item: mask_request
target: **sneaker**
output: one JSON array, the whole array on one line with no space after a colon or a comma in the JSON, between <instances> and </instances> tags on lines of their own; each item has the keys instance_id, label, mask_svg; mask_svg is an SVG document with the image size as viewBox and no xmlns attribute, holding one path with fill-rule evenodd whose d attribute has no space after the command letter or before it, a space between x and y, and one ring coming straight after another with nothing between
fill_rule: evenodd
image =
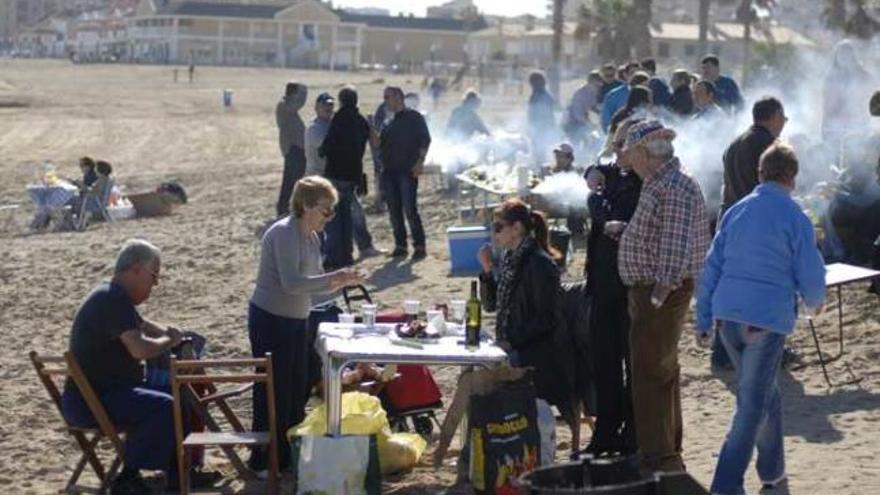
<instances>
[{"instance_id":1,"label":"sneaker","mask_svg":"<svg viewBox=\"0 0 880 495\"><path fill-rule=\"evenodd\" d=\"M399 246L394 249L390 255L391 257L396 258L406 257L408 253L406 248L404 247L399 247Z\"/></svg>"},{"instance_id":2,"label":"sneaker","mask_svg":"<svg viewBox=\"0 0 880 495\"><path fill-rule=\"evenodd\" d=\"M423 260L427 257L426 249L423 247L419 247L414 249L413 256L412 254L411 260L415 262Z\"/></svg>"},{"instance_id":3,"label":"sneaker","mask_svg":"<svg viewBox=\"0 0 880 495\"><path fill-rule=\"evenodd\" d=\"M801 361L801 357L799 353L790 347L786 346L783 351L781 366L786 367L797 364Z\"/></svg>"},{"instance_id":4,"label":"sneaker","mask_svg":"<svg viewBox=\"0 0 880 495\"><path fill-rule=\"evenodd\" d=\"M373 246L369 247L359 251L360 257L362 259L378 256L384 254L383 250L378 249Z\"/></svg>"},{"instance_id":5,"label":"sneaker","mask_svg":"<svg viewBox=\"0 0 880 495\"><path fill-rule=\"evenodd\" d=\"M766 490L775 490L784 486L787 485L787 475L783 473L783 475L774 480L766 481L762 481L762 492Z\"/></svg>"},{"instance_id":6,"label":"sneaker","mask_svg":"<svg viewBox=\"0 0 880 495\"><path fill-rule=\"evenodd\" d=\"M152 493L152 490L139 473L131 476L117 476L111 484L110 489L110 495L148 495Z\"/></svg>"}]
</instances>

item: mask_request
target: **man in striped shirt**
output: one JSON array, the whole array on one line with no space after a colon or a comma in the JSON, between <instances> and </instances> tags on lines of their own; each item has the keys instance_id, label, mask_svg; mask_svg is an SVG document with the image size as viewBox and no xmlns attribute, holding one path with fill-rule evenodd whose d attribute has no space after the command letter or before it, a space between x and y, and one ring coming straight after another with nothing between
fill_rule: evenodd
<instances>
[{"instance_id":1,"label":"man in striped shirt","mask_svg":"<svg viewBox=\"0 0 880 495\"><path fill-rule=\"evenodd\" d=\"M682 424L679 381L678 344L685 318L694 289L694 282L699 276L710 241L708 218L704 199L697 183L683 171L671 145L676 133L656 120L632 125L627 134L623 152L643 184L637 208L632 218L622 231L619 253L619 270L622 281L629 287L629 298L633 401L637 438L644 468L653 471L682 471Z\"/></svg>"}]
</instances>

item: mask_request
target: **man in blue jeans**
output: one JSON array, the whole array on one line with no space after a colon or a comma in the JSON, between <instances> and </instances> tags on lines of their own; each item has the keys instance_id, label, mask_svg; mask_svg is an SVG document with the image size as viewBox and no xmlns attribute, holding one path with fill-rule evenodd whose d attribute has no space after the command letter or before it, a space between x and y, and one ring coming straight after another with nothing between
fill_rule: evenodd
<instances>
[{"instance_id":1,"label":"man in blue jeans","mask_svg":"<svg viewBox=\"0 0 880 495\"><path fill-rule=\"evenodd\" d=\"M395 113L393 119L383 130L376 143L380 147L383 166L381 177L393 231L395 246L392 257L403 257L407 256L407 235L404 218L409 225L414 249L412 261L420 261L426 257L426 243L425 234L417 204L418 178L422 172L425 158L431 139L424 117L417 111L405 107L403 90L398 87L387 87L384 91L384 99L388 111Z\"/></svg>"},{"instance_id":2,"label":"man in blue jeans","mask_svg":"<svg viewBox=\"0 0 880 495\"><path fill-rule=\"evenodd\" d=\"M326 157L325 177L333 182L339 194L339 201L336 207L336 215L326 227L327 237L327 256L325 262L325 269L332 270L353 264L353 240L354 236L353 207L357 201L356 190L363 177L363 158L367 143L370 137L370 127L367 121L360 113L358 107L358 95L354 87L345 87L340 90L338 97L340 108L333 117L327 134L318 150L319 155Z\"/></svg>"},{"instance_id":3,"label":"man in blue jeans","mask_svg":"<svg viewBox=\"0 0 880 495\"><path fill-rule=\"evenodd\" d=\"M798 169L798 161L791 147L776 142L759 157L759 183L753 192L731 207L725 214L707 257L697 296L697 329L699 342L707 344L711 337L714 319L721 320L721 339L734 364L738 382L735 414L720 454L711 488L713 495L744 495L744 475L756 446L758 454L756 468L764 488L772 488L786 481L784 454L781 399L777 381L786 336L794 330L799 296L811 312L819 312L825 301L825 267L816 245L812 223L791 198Z\"/></svg>"}]
</instances>

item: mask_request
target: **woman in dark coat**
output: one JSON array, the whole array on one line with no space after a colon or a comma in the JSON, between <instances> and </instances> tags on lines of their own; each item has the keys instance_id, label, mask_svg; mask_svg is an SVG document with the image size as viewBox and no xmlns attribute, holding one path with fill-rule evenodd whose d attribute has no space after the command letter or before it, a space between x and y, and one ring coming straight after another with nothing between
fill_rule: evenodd
<instances>
[{"instance_id":1,"label":"woman in dark coat","mask_svg":"<svg viewBox=\"0 0 880 495\"><path fill-rule=\"evenodd\" d=\"M588 238L587 291L590 296L590 327L596 389L596 426L587 451L595 455L634 452L636 448L630 387L629 341L628 336L630 322L628 313L627 290L618 274L618 241L622 225L629 221L636 210L642 182L619 158L622 139L629 127L640 119L631 119L621 122L618 131L612 138L612 144L618 156L618 163L611 165L600 165L589 167L586 174L587 183L592 192L588 198L591 226Z\"/></svg>"},{"instance_id":2,"label":"woman in dark coat","mask_svg":"<svg viewBox=\"0 0 880 495\"><path fill-rule=\"evenodd\" d=\"M573 344L564 342L569 334L564 330L558 303L561 290L559 269L556 261L560 255L549 243L549 230L544 216L519 199L508 199L495 212L493 226L495 243L507 250L497 272L494 276L490 246L485 246L478 254L483 271L480 275L482 300L485 311L496 311L496 341L509 352L511 365L534 368L534 382L537 396L558 407L568 421L574 414L574 363L564 349L572 349Z\"/></svg>"}]
</instances>

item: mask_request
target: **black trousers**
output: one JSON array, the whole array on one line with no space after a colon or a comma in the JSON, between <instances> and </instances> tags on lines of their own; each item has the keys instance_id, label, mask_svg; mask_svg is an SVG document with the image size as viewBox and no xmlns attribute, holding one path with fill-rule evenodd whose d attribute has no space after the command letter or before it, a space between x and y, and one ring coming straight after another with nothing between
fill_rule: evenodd
<instances>
[{"instance_id":1,"label":"black trousers","mask_svg":"<svg viewBox=\"0 0 880 495\"><path fill-rule=\"evenodd\" d=\"M290 201L295 183L304 176L306 168L306 159L303 147L292 146L284 158L284 166L283 177L276 209L277 216L281 217L290 213Z\"/></svg>"},{"instance_id":2,"label":"black trousers","mask_svg":"<svg viewBox=\"0 0 880 495\"><path fill-rule=\"evenodd\" d=\"M593 340L592 351L595 368L596 394L596 427L591 444L600 449L612 449L632 452L636 451L631 389L631 371L629 345L629 333L630 321L627 298L627 289L619 278L616 259L618 247L606 244L617 242L602 236L598 241L603 244L594 251L596 259L590 261L592 268L590 275L592 286L598 288L593 291L590 321Z\"/></svg>"},{"instance_id":3,"label":"black trousers","mask_svg":"<svg viewBox=\"0 0 880 495\"><path fill-rule=\"evenodd\" d=\"M313 382L314 364L313 340L307 328L307 320L286 318L269 313L250 303L248 315L249 338L254 357L263 357L267 352L272 354L273 377L276 423L280 468L285 469L289 466L291 457L290 449L285 434L289 428L302 422L305 417L305 408ZM253 390L253 431L268 431L268 406L266 388L264 384L256 384ZM268 453L255 448L250 460L251 467L256 470L266 469L268 462Z\"/></svg>"}]
</instances>

